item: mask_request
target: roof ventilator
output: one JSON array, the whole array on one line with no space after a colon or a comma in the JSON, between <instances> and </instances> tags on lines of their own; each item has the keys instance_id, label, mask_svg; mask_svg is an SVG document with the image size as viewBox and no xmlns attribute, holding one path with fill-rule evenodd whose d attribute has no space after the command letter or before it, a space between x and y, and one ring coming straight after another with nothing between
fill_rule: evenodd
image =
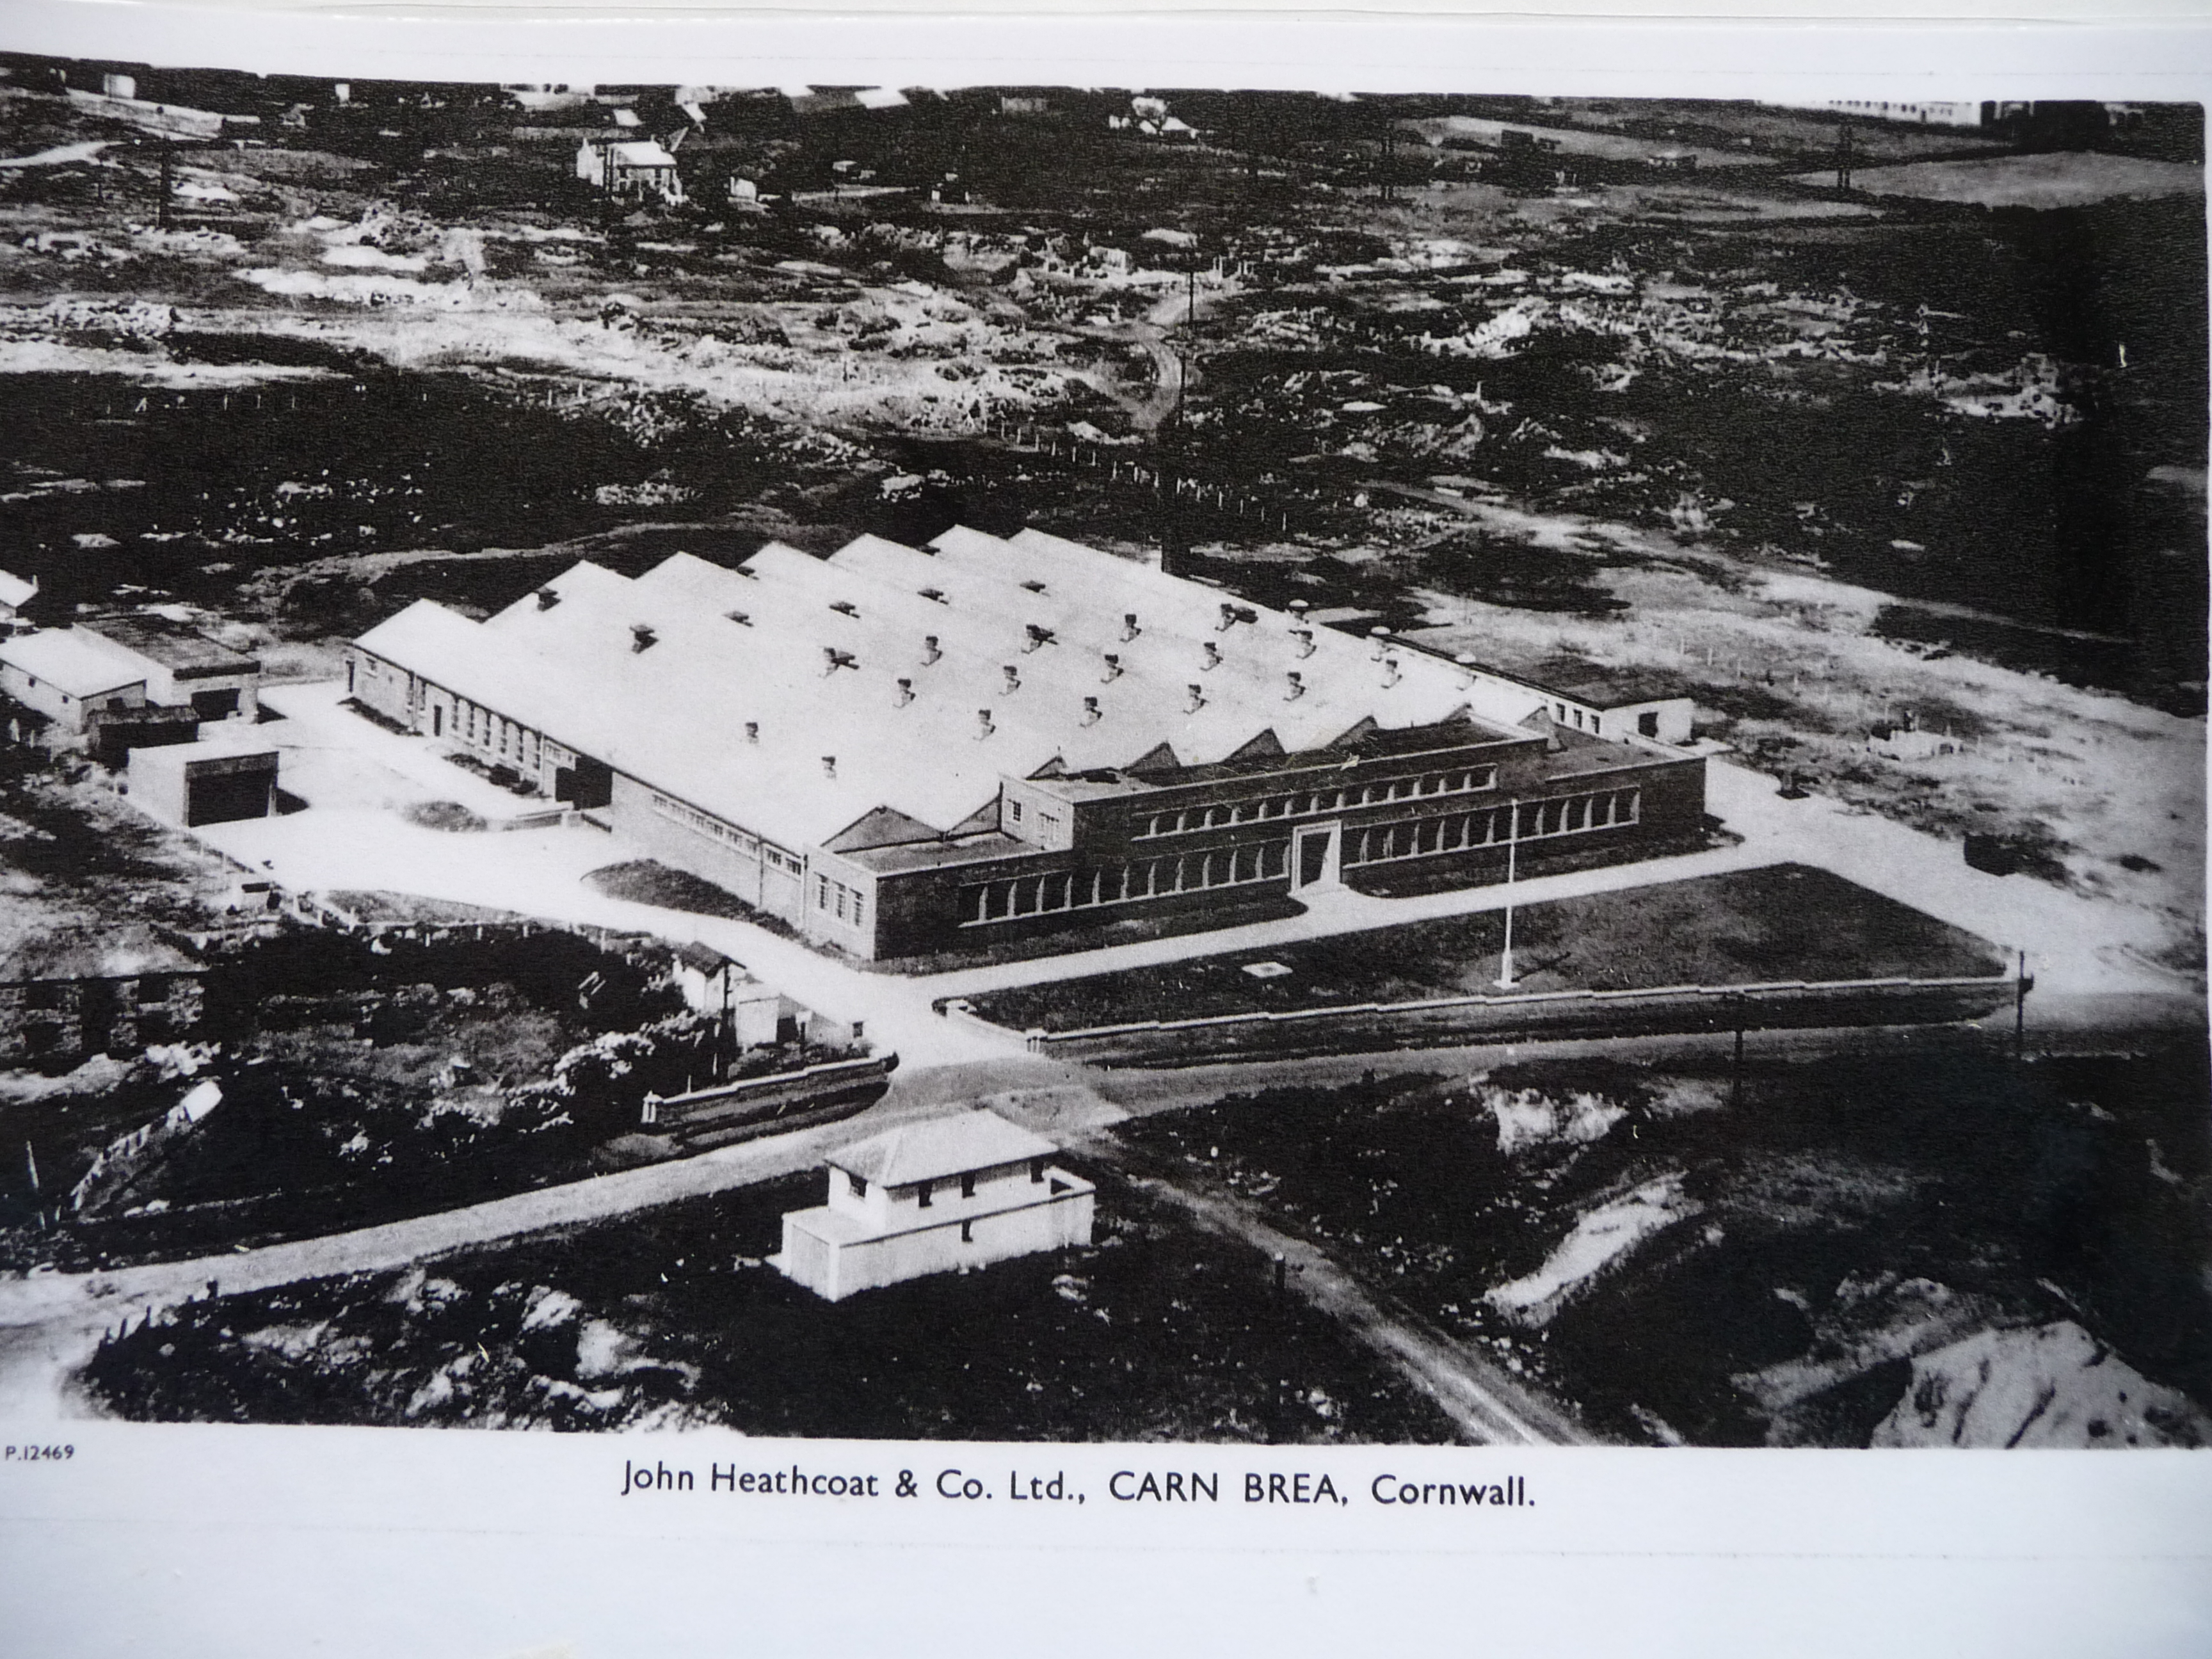
<instances>
[{"instance_id":1,"label":"roof ventilator","mask_svg":"<svg viewBox=\"0 0 2212 1659\"><path fill-rule=\"evenodd\" d=\"M1025 630L1027 638L1023 648L1024 653L1033 653L1045 645L1057 642L1053 630L1034 624L1028 624Z\"/></svg>"},{"instance_id":2,"label":"roof ventilator","mask_svg":"<svg viewBox=\"0 0 2212 1659\"><path fill-rule=\"evenodd\" d=\"M634 653L641 653L651 647L656 641L657 635L652 627L642 623L632 625L630 631L633 638L632 649Z\"/></svg>"},{"instance_id":3,"label":"roof ventilator","mask_svg":"<svg viewBox=\"0 0 2212 1659\"><path fill-rule=\"evenodd\" d=\"M1012 665L1004 665L1001 669L1004 678L1004 691L1010 695L1018 690L1022 684L1018 669Z\"/></svg>"},{"instance_id":4,"label":"roof ventilator","mask_svg":"<svg viewBox=\"0 0 2212 1659\"><path fill-rule=\"evenodd\" d=\"M897 689L896 706L903 707L914 701L915 695L912 688L912 679L900 677L896 682Z\"/></svg>"},{"instance_id":5,"label":"roof ventilator","mask_svg":"<svg viewBox=\"0 0 2212 1659\"><path fill-rule=\"evenodd\" d=\"M1207 701L1200 684L1194 683L1188 686L1189 700L1184 713L1194 714L1205 706Z\"/></svg>"},{"instance_id":6,"label":"roof ventilator","mask_svg":"<svg viewBox=\"0 0 2212 1659\"><path fill-rule=\"evenodd\" d=\"M1307 689L1304 682L1302 674L1295 670L1287 672L1288 689L1285 701L1296 701L1305 694Z\"/></svg>"},{"instance_id":7,"label":"roof ventilator","mask_svg":"<svg viewBox=\"0 0 2212 1659\"><path fill-rule=\"evenodd\" d=\"M1203 645L1204 659L1200 665L1202 671L1210 671L1218 665L1224 659L1217 646L1209 641Z\"/></svg>"},{"instance_id":8,"label":"roof ventilator","mask_svg":"<svg viewBox=\"0 0 2212 1659\"><path fill-rule=\"evenodd\" d=\"M560 602L561 596L556 589L549 586L538 589L535 595L538 611L549 611Z\"/></svg>"},{"instance_id":9,"label":"roof ventilator","mask_svg":"<svg viewBox=\"0 0 2212 1659\"><path fill-rule=\"evenodd\" d=\"M1103 717L1097 696L1085 696L1083 700L1083 713L1080 723L1085 726L1095 724Z\"/></svg>"},{"instance_id":10,"label":"roof ventilator","mask_svg":"<svg viewBox=\"0 0 2212 1659\"><path fill-rule=\"evenodd\" d=\"M944 655L939 648L939 635L927 635L924 637L922 661L924 665L934 665Z\"/></svg>"},{"instance_id":11,"label":"roof ventilator","mask_svg":"<svg viewBox=\"0 0 2212 1659\"><path fill-rule=\"evenodd\" d=\"M1136 613L1125 613L1121 639L1124 641L1133 641L1140 633Z\"/></svg>"},{"instance_id":12,"label":"roof ventilator","mask_svg":"<svg viewBox=\"0 0 2212 1659\"><path fill-rule=\"evenodd\" d=\"M824 673L825 677L842 668L857 670L859 665L854 653L824 646L823 652L825 662Z\"/></svg>"},{"instance_id":13,"label":"roof ventilator","mask_svg":"<svg viewBox=\"0 0 2212 1659\"><path fill-rule=\"evenodd\" d=\"M835 756L824 756L821 757L823 774L826 778L833 780L836 777L836 759Z\"/></svg>"},{"instance_id":14,"label":"roof ventilator","mask_svg":"<svg viewBox=\"0 0 2212 1659\"><path fill-rule=\"evenodd\" d=\"M988 708L978 709L978 740L986 739L992 736L996 728L993 720L992 711Z\"/></svg>"},{"instance_id":15,"label":"roof ventilator","mask_svg":"<svg viewBox=\"0 0 2212 1659\"><path fill-rule=\"evenodd\" d=\"M1106 671L1103 678L1103 683L1109 683L1121 677L1124 671L1119 655L1113 653L1105 653L1103 659Z\"/></svg>"},{"instance_id":16,"label":"roof ventilator","mask_svg":"<svg viewBox=\"0 0 2212 1659\"><path fill-rule=\"evenodd\" d=\"M1382 662L1385 659L1391 631L1387 626L1377 625L1368 630L1374 644L1370 657L1373 661Z\"/></svg>"}]
</instances>

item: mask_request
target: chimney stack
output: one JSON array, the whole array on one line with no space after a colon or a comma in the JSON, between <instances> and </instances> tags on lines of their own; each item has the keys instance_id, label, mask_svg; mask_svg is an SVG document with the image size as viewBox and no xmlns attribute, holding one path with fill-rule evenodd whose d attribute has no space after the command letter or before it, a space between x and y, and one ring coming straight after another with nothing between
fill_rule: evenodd
<instances>
[{"instance_id":1,"label":"chimney stack","mask_svg":"<svg viewBox=\"0 0 2212 1659\"><path fill-rule=\"evenodd\" d=\"M1194 683L1187 686L1190 700L1184 713L1194 714L1206 705L1206 701L1200 685Z\"/></svg>"},{"instance_id":2,"label":"chimney stack","mask_svg":"<svg viewBox=\"0 0 2212 1659\"><path fill-rule=\"evenodd\" d=\"M994 733L995 728L992 716L992 711L988 708L978 709L979 724L978 740L986 739Z\"/></svg>"},{"instance_id":3,"label":"chimney stack","mask_svg":"<svg viewBox=\"0 0 2212 1659\"><path fill-rule=\"evenodd\" d=\"M757 721L747 720L744 725L744 739L749 744L757 744L759 739L759 725Z\"/></svg>"},{"instance_id":4,"label":"chimney stack","mask_svg":"<svg viewBox=\"0 0 2212 1659\"><path fill-rule=\"evenodd\" d=\"M1210 671L1220 664L1223 659L1218 648L1210 641L1203 644L1204 659L1201 666L1202 671Z\"/></svg>"},{"instance_id":5,"label":"chimney stack","mask_svg":"<svg viewBox=\"0 0 2212 1659\"><path fill-rule=\"evenodd\" d=\"M1123 641L1133 641L1140 633L1136 613L1125 613L1121 637Z\"/></svg>"},{"instance_id":6,"label":"chimney stack","mask_svg":"<svg viewBox=\"0 0 2212 1659\"><path fill-rule=\"evenodd\" d=\"M1080 723L1086 726L1097 723L1102 717L1098 699L1094 696L1083 698L1084 710Z\"/></svg>"},{"instance_id":7,"label":"chimney stack","mask_svg":"<svg viewBox=\"0 0 2212 1659\"><path fill-rule=\"evenodd\" d=\"M835 756L825 756L821 758L824 777L834 780L836 776L836 760Z\"/></svg>"},{"instance_id":8,"label":"chimney stack","mask_svg":"<svg viewBox=\"0 0 2212 1659\"><path fill-rule=\"evenodd\" d=\"M1306 690L1301 672L1291 671L1287 673L1288 689L1285 701L1295 701L1305 694Z\"/></svg>"},{"instance_id":9,"label":"chimney stack","mask_svg":"<svg viewBox=\"0 0 2212 1659\"><path fill-rule=\"evenodd\" d=\"M911 678L901 678L896 680L897 693L896 706L902 707L915 700Z\"/></svg>"},{"instance_id":10,"label":"chimney stack","mask_svg":"<svg viewBox=\"0 0 2212 1659\"><path fill-rule=\"evenodd\" d=\"M1113 653L1105 653L1103 659L1106 667L1103 681L1108 684L1121 677L1123 672L1119 655Z\"/></svg>"},{"instance_id":11,"label":"chimney stack","mask_svg":"<svg viewBox=\"0 0 2212 1659\"><path fill-rule=\"evenodd\" d=\"M1003 665L1002 671L1005 694L1010 695L1018 690L1022 683L1017 667L1012 665Z\"/></svg>"},{"instance_id":12,"label":"chimney stack","mask_svg":"<svg viewBox=\"0 0 2212 1659\"><path fill-rule=\"evenodd\" d=\"M631 629L633 639L632 649L634 653L641 653L651 647L656 641L657 636L653 629L648 625L640 623L632 625Z\"/></svg>"},{"instance_id":13,"label":"chimney stack","mask_svg":"<svg viewBox=\"0 0 2212 1659\"><path fill-rule=\"evenodd\" d=\"M939 659L943 654L939 648L939 635L926 635L923 642L924 649L922 659L924 665L933 665Z\"/></svg>"},{"instance_id":14,"label":"chimney stack","mask_svg":"<svg viewBox=\"0 0 2212 1659\"><path fill-rule=\"evenodd\" d=\"M1313 630L1309 627L1301 627L1292 630L1292 635L1299 643L1298 655L1301 659L1309 658L1316 653L1316 647Z\"/></svg>"}]
</instances>

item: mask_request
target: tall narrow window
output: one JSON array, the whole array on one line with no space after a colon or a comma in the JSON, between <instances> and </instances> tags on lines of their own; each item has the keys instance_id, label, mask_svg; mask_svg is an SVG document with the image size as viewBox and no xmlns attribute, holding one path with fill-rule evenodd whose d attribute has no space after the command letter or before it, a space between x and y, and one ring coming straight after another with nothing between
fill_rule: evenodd
<instances>
[{"instance_id":1,"label":"tall narrow window","mask_svg":"<svg viewBox=\"0 0 2212 1659\"><path fill-rule=\"evenodd\" d=\"M926 1208L932 1206L932 1183L927 1180L917 1184L915 1191L918 1206Z\"/></svg>"},{"instance_id":2,"label":"tall narrow window","mask_svg":"<svg viewBox=\"0 0 2212 1659\"><path fill-rule=\"evenodd\" d=\"M975 1196L976 1188L976 1176L973 1171L962 1174L960 1180L961 1194L964 1198L971 1198Z\"/></svg>"},{"instance_id":3,"label":"tall narrow window","mask_svg":"<svg viewBox=\"0 0 2212 1659\"><path fill-rule=\"evenodd\" d=\"M856 1197L864 1197L867 1190L867 1181L855 1173L847 1171L847 1178L850 1193Z\"/></svg>"}]
</instances>

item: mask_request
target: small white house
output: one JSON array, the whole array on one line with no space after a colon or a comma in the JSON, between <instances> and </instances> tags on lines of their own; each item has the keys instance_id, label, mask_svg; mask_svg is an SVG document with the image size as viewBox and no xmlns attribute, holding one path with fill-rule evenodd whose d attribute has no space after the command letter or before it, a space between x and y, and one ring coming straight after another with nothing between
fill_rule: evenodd
<instances>
[{"instance_id":1,"label":"small white house","mask_svg":"<svg viewBox=\"0 0 2212 1659\"><path fill-rule=\"evenodd\" d=\"M146 669L131 665L92 643L75 630L41 630L24 634L0 641L0 693L51 720L64 732L76 736L87 732L92 714L148 702Z\"/></svg>"},{"instance_id":2,"label":"small white house","mask_svg":"<svg viewBox=\"0 0 2212 1659\"><path fill-rule=\"evenodd\" d=\"M36 578L24 578L0 569L0 634L29 625L23 620L23 612L35 598L40 589Z\"/></svg>"},{"instance_id":3,"label":"small white house","mask_svg":"<svg viewBox=\"0 0 2212 1659\"><path fill-rule=\"evenodd\" d=\"M651 139L621 141L588 139L580 143L575 161L576 177L614 196L641 199L649 195L672 207L686 200L674 155L662 144Z\"/></svg>"},{"instance_id":4,"label":"small white house","mask_svg":"<svg viewBox=\"0 0 2212 1659\"><path fill-rule=\"evenodd\" d=\"M782 1250L771 1265L830 1302L866 1289L1091 1242L1095 1188L1051 1161L1060 1150L1049 1140L983 1109L902 1126L830 1155L827 1205L785 1213Z\"/></svg>"},{"instance_id":5,"label":"small white house","mask_svg":"<svg viewBox=\"0 0 2212 1659\"><path fill-rule=\"evenodd\" d=\"M786 1009L785 1000L776 990L752 976L738 963L707 945L687 942L674 951L672 977L687 1006L695 1012L727 1018L734 1045L740 1050L775 1043Z\"/></svg>"}]
</instances>

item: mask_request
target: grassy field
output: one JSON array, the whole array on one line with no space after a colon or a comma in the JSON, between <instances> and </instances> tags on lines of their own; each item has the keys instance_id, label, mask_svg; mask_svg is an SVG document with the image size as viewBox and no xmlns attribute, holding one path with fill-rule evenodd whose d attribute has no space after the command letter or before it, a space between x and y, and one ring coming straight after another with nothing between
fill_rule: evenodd
<instances>
[{"instance_id":1,"label":"grassy field","mask_svg":"<svg viewBox=\"0 0 2212 1659\"><path fill-rule=\"evenodd\" d=\"M1516 977L1526 992L1895 976L1942 977L2000 973L2004 966L1992 947L1956 928L1825 872L1786 865L1520 908L1514 916ZM1014 1029L1073 1030L1103 1024L1414 1000L1493 990L1503 939L1503 915L1486 912L981 995L969 1000L981 1017ZM1288 971L1256 975L1247 969L1264 963Z\"/></svg>"},{"instance_id":2,"label":"grassy field","mask_svg":"<svg viewBox=\"0 0 2212 1659\"><path fill-rule=\"evenodd\" d=\"M1102 1176L1096 1245L881 1289L832 1305L793 1285L758 1259L779 1243L781 1212L820 1200L820 1176L811 1175L587 1230L468 1252L408 1273L367 1275L190 1304L103 1347L85 1379L96 1399L118 1415L155 1419L588 1429L714 1423L757 1435L1019 1440L1449 1442L1451 1426L1436 1408L1316 1313L1272 1304L1266 1261L1246 1247L1197 1231L1136 1189Z\"/></svg>"}]
</instances>

